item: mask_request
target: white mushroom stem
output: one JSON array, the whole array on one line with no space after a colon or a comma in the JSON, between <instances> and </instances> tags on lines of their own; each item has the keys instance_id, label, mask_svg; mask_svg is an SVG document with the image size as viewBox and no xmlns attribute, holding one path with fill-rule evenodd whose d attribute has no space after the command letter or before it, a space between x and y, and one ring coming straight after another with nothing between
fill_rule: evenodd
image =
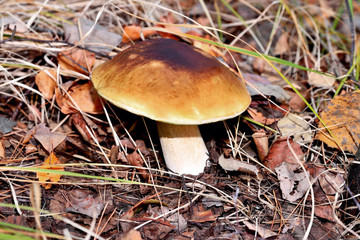
<instances>
[{"instance_id":1,"label":"white mushroom stem","mask_svg":"<svg viewBox=\"0 0 360 240\"><path fill-rule=\"evenodd\" d=\"M204 168L209 157L208 151L202 138L199 129L197 125L175 125L161 122L157 122L158 131L162 148L164 158L167 166L170 170L179 174L186 174L197 175L203 172Z\"/></svg>"}]
</instances>

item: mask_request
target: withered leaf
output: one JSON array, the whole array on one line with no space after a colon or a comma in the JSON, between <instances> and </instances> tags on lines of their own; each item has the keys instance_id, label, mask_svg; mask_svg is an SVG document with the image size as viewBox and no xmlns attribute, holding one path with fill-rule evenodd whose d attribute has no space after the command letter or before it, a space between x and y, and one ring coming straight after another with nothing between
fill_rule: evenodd
<instances>
[{"instance_id":1,"label":"withered leaf","mask_svg":"<svg viewBox=\"0 0 360 240\"><path fill-rule=\"evenodd\" d=\"M57 85L56 80L56 74L57 74L55 69L45 69L47 70L43 70L38 73L35 78L35 82L38 87L40 92L44 95L45 98L49 100L53 97L55 89Z\"/></svg>"},{"instance_id":2,"label":"withered leaf","mask_svg":"<svg viewBox=\"0 0 360 240\"><path fill-rule=\"evenodd\" d=\"M52 151L47 159L46 157L46 159L43 165L42 164L39 168L45 169L56 170L64 171L64 167L60 166L57 166L62 163L59 160ZM62 175L61 174L51 173L41 172L37 172L36 175L40 182L48 181L48 180L53 183L55 183L59 181ZM52 185L50 184L52 183L43 183L42 186L46 189L50 189Z\"/></svg>"},{"instance_id":3,"label":"withered leaf","mask_svg":"<svg viewBox=\"0 0 360 240\"><path fill-rule=\"evenodd\" d=\"M81 73L87 75L88 75L95 63L95 54L89 51L81 49L75 48L70 48L60 52L59 51L57 58L60 66L64 69L70 70Z\"/></svg>"},{"instance_id":4,"label":"withered leaf","mask_svg":"<svg viewBox=\"0 0 360 240\"><path fill-rule=\"evenodd\" d=\"M62 94L57 87L55 91L56 97L56 101L59 106L64 114L74 113L78 112L77 107L84 112L95 114L103 113L103 110L100 98L92 83L89 81L83 84L77 83L72 84L67 91L68 95L67 93ZM70 98L70 96L77 106L76 108Z\"/></svg>"},{"instance_id":5,"label":"withered leaf","mask_svg":"<svg viewBox=\"0 0 360 240\"><path fill-rule=\"evenodd\" d=\"M229 158L225 158L223 153L219 158L219 164L224 170L231 171L237 171L241 172L246 173L257 176L259 172L259 171L256 166L252 165L252 164L240 161L235 159L231 157Z\"/></svg>"},{"instance_id":6,"label":"withered leaf","mask_svg":"<svg viewBox=\"0 0 360 240\"><path fill-rule=\"evenodd\" d=\"M317 133L316 138L325 143L330 147L335 148L341 147L343 150L348 151L355 154L359 146L360 140L360 103L360 92L356 92L348 93L344 95L338 96L331 100L330 102L320 114L321 118L331 132L336 141L333 139L326 129L322 129ZM318 128L324 128L323 124L319 121ZM337 142L339 146L335 143Z\"/></svg>"},{"instance_id":7,"label":"withered leaf","mask_svg":"<svg viewBox=\"0 0 360 240\"><path fill-rule=\"evenodd\" d=\"M291 139L289 139L289 143L296 155L294 157L288 145L287 138L288 137L283 137L285 138L280 138L275 141L270 148L268 156L265 158L264 165L272 170L273 170L278 166L285 162L291 163L297 165L299 164L297 160L296 161L296 156L301 162L302 160L304 155L299 144L295 142Z\"/></svg>"},{"instance_id":8,"label":"withered leaf","mask_svg":"<svg viewBox=\"0 0 360 240\"><path fill-rule=\"evenodd\" d=\"M64 141L67 135L63 133L53 132L51 132L49 128L44 125L46 124L43 123L39 123L35 128L35 132L34 136L36 140L38 140L43 147L49 152L52 152L58 145Z\"/></svg>"}]
</instances>

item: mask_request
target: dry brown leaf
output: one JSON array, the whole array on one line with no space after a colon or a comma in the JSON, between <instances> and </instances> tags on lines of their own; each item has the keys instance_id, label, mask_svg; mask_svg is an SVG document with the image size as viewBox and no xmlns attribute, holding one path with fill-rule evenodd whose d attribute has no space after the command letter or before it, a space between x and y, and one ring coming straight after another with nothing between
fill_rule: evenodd
<instances>
[{"instance_id":1,"label":"dry brown leaf","mask_svg":"<svg viewBox=\"0 0 360 240\"><path fill-rule=\"evenodd\" d=\"M224 170L231 171L237 171L253 175L257 176L259 172L259 171L256 166L252 165L252 164L240 161L235 159L231 157L229 158L225 158L223 153L219 158L219 164Z\"/></svg>"},{"instance_id":2,"label":"dry brown leaf","mask_svg":"<svg viewBox=\"0 0 360 240\"><path fill-rule=\"evenodd\" d=\"M127 240L142 240L142 238L140 232L136 230L132 229L127 232L122 234L121 234L119 238L116 239Z\"/></svg>"},{"instance_id":3,"label":"dry brown leaf","mask_svg":"<svg viewBox=\"0 0 360 240\"><path fill-rule=\"evenodd\" d=\"M300 96L296 93L292 91L291 92L287 92L291 95L292 95L291 99L288 104L292 111L293 112L302 112L307 106L306 104ZM308 90L300 90L299 93L308 101L309 101L311 96L310 93L310 89Z\"/></svg>"},{"instance_id":4,"label":"dry brown leaf","mask_svg":"<svg viewBox=\"0 0 360 240\"><path fill-rule=\"evenodd\" d=\"M157 33L155 32L157 31L149 29L134 25L130 25L128 26L124 26L124 31L123 36L122 43L128 43L128 42L137 40L141 38L141 34L144 38L146 38Z\"/></svg>"},{"instance_id":5,"label":"dry brown leaf","mask_svg":"<svg viewBox=\"0 0 360 240\"><path fill-rule=\"evenodd\" d=\"M87 75L89 75L90 70L91 70L95 63L95 54L89 51L81 49L75 48L70 48L60 52L59 51L57 58L60 66L64 69L70 70L81 73Z\"/></svg>"},{"instance_id":6,"label":"dry brown leaf","mask_svg":"<svg viewBox=\"0 0 360 240\"><path fill-rule=\"evenodd\" d=\"M270 148L269 153L264 162L264 165L273 170L278 166L285 162L291 163L297 165L299 164L295 157L292 153L288 145L287 141L287 137L283 138L280 138L275 141ZM304 155L299 144L295 142L291 139L289 139L289 142L297 157L300 161L302 161Z\"/></svg>"},{"instance_id":7,"label":"dry brown leaf","mask_svg":"<svg viewBox=\"0 0 360 240\"><path fill-rule=\"evenodd\" d=\"M127 156L127 160L128 158L129 165L140 167L144 167L144 162L140 155L137 151L134 151L134 152L128 155ZM140 172L140 176L142 176L145 180L149 180L149 174L147 170L139 168L137 171Z\"/></svg>"},{"instance_id":8,"label":"dry brown leaf","mask_svg":"<svg viewBox=\"0 0 360 240\"><path fill-rule=\"evenodd\" d=\"M344 95L338 96L331 100L324 110L320 113L320 117L324 122L333 135L336 140L335 142L330 135L325 129L320 130L316 135L316 139L320 140L325 143L330 147L335 148L339 148L340 145L343 150L348 151L355 154L358 148L360 141L360 103L360 92L353 92L351 93L347 93ZM318 128L324 128L323 124L319 121ZM336 143L337 142L339 146Z\"/></svg>"},{"instance_id":9,"label":"dry brown leaf","mask_svg":"<svg viewBox=\"0 0 360 240\"><path fill-rule=\"evenodd\" d=\"M35 146L31 144L27 144L25 148L25 153L28 154L32 153L37 151L37 150L36 146Z\"/></svg>"},{"instance_id":10,"label":"dry brown leaf","mask_svg":"<svg viewBox=\"0 0 360 240\"><path fill-rule=\"evenodd\" d=\"M255 231L264 239L272 237L279 235L278 234L270 230L265 228L258 225L256 225L247 221L244 221L244 223L250 230Z\"/></svg>"},{"instance_id":11,"label":"dry brown leaf","mask_svg":"<svg viewBox=\"0 0 360 240\"><path fill-rule=\"evenodd\" d=\"M34 135L35 139L39 141L46 151L51 152L61 143L65 140L66 136L66 134L55 132L51 132L49 128L44 125L46 124L43 123L39 123L35 128L35 133Z\"/></svg>"},{"instance_id":12,"label":"dry brown leaf","mask_svg":"<svg viewBox=\"0 0 360 240\"><path fill-rule=\"evenodd\" d=\"M331 205L329 204L325 204L327 205L316 205L315 208L315 212L314 212L316 216L326 219L332 222L335 222L336 220L334 216L334 213Z\"/></svg>"},{"instance_id":13,"label":"dry brown leaf","mask_svg":"<svg viewBox=\"0 0 360 240\"><path fill-rule=\"evenodd\" d=\"M327 195L334 195L337 193L341 193L343 190L345 182L343 176L341 176L338 172L336 175L332 173L328 172L324 173L319 176L319 182L322 189Z\"/></svg>"},{"instance_id":14,"label":"dry brown leaf","mask_svg":"<svg viewBox=\"0 0 360 240\"><path fill-rule=\"evenodd\" d=\"M35 78L35 82L38 87L40 92L44 95L45 98L49 100L53 97L55 89L57 85L56 80L57 76L57 73L55 69L45 69L47 70L43 70L38 73Z\"/></svg>"},{"instance_id":15,"label":"dry brown leaf","mask_svg":"<svg viewBox=\"0 0 360 240\"><path fill-rule=\"evenodd\" d=\"M285 32L281 34L281 35L276 43L274 50L274 55L281 55L287 53L289 53L290 49L288 42L288 33Z\"/></svg>"},{"instance_id":16,"label":"dry brown leaf","mask_svg":"<svg viewBox=\"0 0 360 240\"><path fill-rule=\"evenodd\" d=\"M198 205L193 207L193 213L190 220L194 222L199 223L207 222L216 221L218 215L214 214L209 208L209 210L205 210L201 204Z\"/></svg>"},{"instance_id":17,"label":"dry brown leaf","mask_svg":"<svg viewBox=\"0 0 360 240\"><path fill-rule=\"evenodd\" d=\"M6 159L5 150L4 143L3 145L3 140L0 140L0 159Z\"/></svg>"},{"instance_id":18,"label":"dry brown leaf","mask_svg":"<svg viewBox=\"0 0 360 240\"><path fill-rule=\"evenodd\" d=\"M59 89L56 87L55 93L56 101L59 106L64 114L76 113L78 111L76 107L73 103L70 98L75 102L78 108L84 112L95 114L103 113L103 110L100 98L92 83L89 81L81 85L77 82L73 84L68 88L67 93L61 94Z\"/></svg>"},{"instance_id":19,"label":"dry brown leaf","mask_svg":"<svg viewBox=\"0 0 360 240\"><path fill-rule=\"evenodd\" d=\"M335 77L332 77L324 75L314 72L310 72L308 81L310 85L317 87L328 87L328 88L333 86L335 82ZM329 74L328 72L327 74Z\"/></svg>"},{"instance_id":20,"label":"dry brown leaf","mask_svg":"<svg viewBox=\"0 0 360 240\"><path fill-rule=\"evenodd\" d=\"M45 161L43 165L42 165L38 168L44 169L55 170L64 171L64 167L62 166L57 166L62 163L59 160L52 151L49 156ZM40 182L44 182L49 180L49 181L53 183L57 183L60 179L62 175L61 174L51 173L41 172L37 172L36 175ZM52 185L51 183L42 183L42 186L46 189L50 189Z\"/></svg>"}]
</instances>

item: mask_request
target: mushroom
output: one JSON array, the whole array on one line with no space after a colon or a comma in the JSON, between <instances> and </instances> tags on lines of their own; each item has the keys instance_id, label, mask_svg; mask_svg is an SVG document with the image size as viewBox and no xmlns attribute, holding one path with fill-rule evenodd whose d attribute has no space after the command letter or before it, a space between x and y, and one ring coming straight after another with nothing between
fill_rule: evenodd
<instances>
[{"instance_id":1,"label":"mushroom","mask_svg":"<svg viewBox=\"0 0 360 240\"><path fill-rule=\"evenodd\" d=\"M147 117L156 121L163 154L167 167L174 172L181 174L188 174L197 175L203 171L209 156L208 152L199 130L198 125L232 118L241 114L248 106L251 100L250 96L241 80L224 65L215 58L199 49L184 43L169 39L154 39L144 41L126 49L108 61L95 68L92 74L92 81L100 96L119 107L135 114Z\"/></svg>"}]
</instances>

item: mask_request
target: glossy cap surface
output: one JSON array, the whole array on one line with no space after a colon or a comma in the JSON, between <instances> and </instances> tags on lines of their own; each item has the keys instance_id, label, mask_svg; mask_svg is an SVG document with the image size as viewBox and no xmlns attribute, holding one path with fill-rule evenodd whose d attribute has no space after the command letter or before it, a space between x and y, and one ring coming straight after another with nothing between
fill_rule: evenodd
<instances>
[{"instance_id":1,"label":"glossy cap surface","mask_svg":"<svg viewBox=\"0 0 360 240\"><path fill-rule=\"evenodd\" d=\"M175 124L192 125L214 122L234 117L242 113L249 106L251 99L249 93L241 80L225 66L213 57L199 49L171 39L155 39L139 43L123 51L110 60L100 65L93 70L92 79L94 86L100 95L115 105L136 114L158 121Z\"/></svg>"}]
</instances>

